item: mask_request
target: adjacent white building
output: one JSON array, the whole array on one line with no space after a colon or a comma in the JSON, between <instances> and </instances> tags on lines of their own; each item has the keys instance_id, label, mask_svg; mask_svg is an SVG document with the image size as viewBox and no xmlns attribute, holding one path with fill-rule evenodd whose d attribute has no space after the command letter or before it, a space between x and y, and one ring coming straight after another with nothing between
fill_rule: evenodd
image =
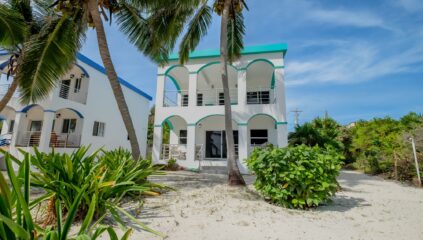
<instances>
[{"instance_id":1,"label":"adjacent white building","mask_svg":"<svg viewBox=\"0 0 423 240\"><path fill-rule=\"evenodd\" d=\"M226 146L224 120L223 92L220 73L219 50L193 51L188 62L183 66L178 63L178 55L174 54L170 56L169 64L158 69L154 130L153 159L155 163L165 163L170 159L176 159L180 165L193 168L198 168L201 160L201 166L226 166ZM273 44L275 45L253 46L247 47L243 50L241 58L228 67L230 94L231 98L235 147L236 153L242 168L245 172L244 161L253 149L268 144L283 147L287 145L287 133L286 110L284 79L284 59L287 49L287 44ZM170 127L170 137L169 142L163 142L163 127L165 123Z\"/></svg>"},{"instance_id":2,"label":"adjacent white building","mask_svg":"<svg viewBox=\"0 0 423 240\"><path fill-rule=\"evenodd\" d=\"M83 145L91 145L91 152L101 147L105 149L113 149L119 147L130 149L128 136L110 85L103 67L81 54L78 54L76 63L70 71L58 81L57 87L42 101L24 106L19 103L18 94L14 96L5 109L0 113L0 117L3 122L0 145L14 154L18 154L18 148L30 151L36 145L41 151L48 152L53 148L58 152L71 152ZM146 149L147 125L149 110L149 101L153 98L124 80L120 79L123 90L135 127L142 154L145 157ZM9 86L4 73L8 57L6 53L0 53L0 68L2 72L0 83L0 95L4 94Z\"/></svg>"}]
</instances>

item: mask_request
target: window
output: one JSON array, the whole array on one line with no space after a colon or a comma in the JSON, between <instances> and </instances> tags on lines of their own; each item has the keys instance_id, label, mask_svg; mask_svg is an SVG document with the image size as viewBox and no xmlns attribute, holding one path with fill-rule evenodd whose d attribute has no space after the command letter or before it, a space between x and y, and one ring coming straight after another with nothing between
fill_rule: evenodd
<instances>
[{"instance_id":1,"label":"window","mask_svg":"<svg viewBox=\"0 0 423 240\"><path fill-rule=\"evenodd\" d=\"M42 127L42 121L31 121L30 127L29 131L34 132L36 132L41 131Z\"/></svg>"},{"instance_id":2,"label":"window","mask_svg":"<svg viewBox=\"0 0 423 240\"><path fill-rule=\"evenodd\" d=\"M8 131L8 133L12 133L14 128L15 120L10 120Z\"/></svg>"},{"instance_id":3,"label":"window","mask_svg":"<svg viewBox=\"0 0 423 240\"><path fill-rule=\"evenodd\" d=\"M94 121L96 122L94 122L93 131L93 136L99 136L103 137L104 136L105 128L105 123L101 122Z\"/></svg>"},{"instance_id":4,"label":"window","mask_svg":"<svg viewBox=\"0 0 423 240\"><path fill-rule=\"evenodd\" d=\"M219 105L224 105L224 94L225 93L221 92L219 94L219 100L218 101Z\"/></svg>"},{"instance_id":5,"label":"window","mask_svg":"<svg viewBox=\"0 0 423 240\"><path fill-rule=\"evenodd\" d=\"M247 92L247 104L269 104L270 102L270 92L268 91L258 91L256 92Z\"/></svg>"},{"instance_id":6,"label":"window","mask_svg":"<svg viewBox=\"0 0 423 240\"><path fill-rule=\"evenodd\" d=\"M197 96L197 106L203 106L203 94L202 93L198 93Z\"/></svg>"},{"instance_id":7,"label":"window","mask_svg":"<svg viewBox=\"0 0 423 240\"><path fill-rule=\"evenodd\" d=\"M187 144L187 130L180 130L179 135L179 144Z\"/></svg>"},{"instance_id":8,"label":"window","mask_svg":"<svg viewBox=\"0 0 423 240\"><path fill-rule=\"evenodd\" d=\"M268 142L268 133L267 129L263 130L251 130L250 133L251 145L261 145Z\"/></svg>"},{"instance_id":9,"label":"window","mask_svg":"<svg viewBox=\"0 0 423 240\"><path fill-rule=\"evenodd\" d=\"M76 93L80 92L81 85L82 79L83 78L76 78L75 83L74 89L74 93Z\"/></svg>"},{"instance_id":10,"label":"window","mask_svg":"<svg viewBox=\"0 0 423 240\"><path fill-rule=\"evenodd\" d=\"M59 97L66 99L68 99L69 95L69 91L71 80L67 79L69 80L62 80L61 83L60 88Z\"/></svg>"},{"instance_id":11,"label":"window","mask_svg":"<svg viewBox=\"0 0 423 240\"><path fill-rule=\"evenodd\" d=\"M182 97L182 105L183 107L188 106L188 94L183 94Z\"/></svg>"},{"instance_id":12,"label":"window","mask_svg":"<svg viewBox=\"0 0 423 240\"><path fill-rule=\"evenodd\" d=\"M76 121L78 120L74 119L65 119L63 120L62 133L71 133L75 132L76 126Z\"/></svg>"}]
</instances>

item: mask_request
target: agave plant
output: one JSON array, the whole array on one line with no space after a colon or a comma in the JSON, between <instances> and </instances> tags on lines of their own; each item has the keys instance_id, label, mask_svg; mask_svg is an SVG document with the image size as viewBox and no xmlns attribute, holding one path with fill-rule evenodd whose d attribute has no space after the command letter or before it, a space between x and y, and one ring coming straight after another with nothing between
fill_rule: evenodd
<instances>
[{"instance_id":1,"label":"agave plant","mask_svg":"<svg viewBox=\"0 0 423 240\"><path fill-rule=\"evenodd\" d=\"M32 166L38 170L31 172L31 186L40 188L45 190L45 194L35 200L30 204L29 208L33 208L38 204L47 200L49 208L44 220L44 224L53 224L57 221L55 204L58 200L63 206L62 207L68 214L72 208L78 193L82 192L81 202L76 210L76 219L85 219L91 214L100 222L108 213L123 229L125 224L122 218L122 214L138 225L143 229L158 235L160 234L142 223L120 206L121 199L126 196L159 195L158 190L163 189L164 186L152 183L147 180L148 175L161 174L158 170L158 168L153 166L150 161L138 161L134 160L129 152L121 150L110 152L105 152L100 149L90 154L87 154L89 147L82 147L70 154L63 154L52 152L47 154L39 151L35 148L33 157L29 152L21 151L25 158L31 158ZM9 158L21 165L22 163L15 157L9 155ZM90 211L92 205L95 210ZM86 184L88 186L83 189Z\"/></svg>"},{"instance_id":2,"label":"agave plant","mask_svg":"<svg viewBox=\"0 0 423 240\"><path fill-rule=\"evenodd\" d=\"M26 155L22 162L15 162L19 164L18 175L15 174L12 164L13 159L9 154L5 154L5 159L7 171L11 186L10 189L4 176L0 173L0 239L14 240L21 239L45 239L54 240L77 239L95 240L106 231L111 239L118 239L116 233L112 227L104 225L99 225L99 222L92 223L94 215L97 199L97 195L94 195L85 218L79 230L75 236L69 236L71 226L76 216L79 206L84 195L84 191L89 187L86 183L77 194L66 216L66 220L63 222L62 208L61 203L58 198L55 203L57 226L55 229L49 228L43 229L35 224L30 212L30 155ZM129 228L124 234L121 239L126 240L133 230ZM23 194L20 190L23 189Z\"/></svg>"}]
</instances>

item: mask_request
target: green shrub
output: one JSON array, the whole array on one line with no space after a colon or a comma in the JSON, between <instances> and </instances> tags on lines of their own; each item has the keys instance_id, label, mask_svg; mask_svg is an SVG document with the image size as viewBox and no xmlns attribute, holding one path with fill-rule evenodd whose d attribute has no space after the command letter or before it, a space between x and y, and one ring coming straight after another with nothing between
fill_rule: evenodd
<instances>
[{"instance_id":1,"label":"green shrub","mask_svg":"<svg viewBox=\"0 0 423 240\"><path fill-rule=\"evenodd\" d=\"M94 217L101 220L109 213L121 227L126 225L121 216L124 215L145 230L159 234L146 226L120 207L120 202L123 197L130 196L153 195L159 195L158 190L165 187L160 185L149 182L146 177L157 174L161 174L156 167L153 167L151 161L143 160L134 160L129 152L120 149L109 152L98 150L88 156L88 147L82 147L70 154L63 154L52 152L47 154L34 149L35 154L32 157L29 153L22 151L26 159L31 157L32 165L38 170L31 172L31 186L38 187L43 189L47 192L36 201L41 202L45 200L49 201L47 214L45 218L45 224L55 224L56 209L54 208L56 200L60 200L65 212L69 212L76 197L83 186L87 184L80 203L77 210L77 215L79 219L84 219L87 215L93 199L97 199L94 206ZM19 163L18 159L14 158L15 162Z\"/></svg>"},{"instance_id":2,"label":"green shrub","mask_svg":"<svg viewBox=\"0 0 423 240\"><path fill-rule=\"evenodd\" d=\"M104 225L99 225L99 222L92 224L97 194L93 198L86 217L81 225L80 230L73 236L69 236L72 223L76 216L78 208L88 184L85 184L77 194L71 207L67 212L65 221L64 222L60 200L57 198L54 204L57 223L55 229L51 228L43 229L35 224L30 211L31 206L37 205L37 199L33 202L29 202L30 192L30 172L31 158L27 154L22 162L15 162L20 166L16 175L12 165L13 158L7 153L5 153L5 159L7 172L11 185L10 189L4 176L0 173L0 239L14 240L39 239L48 239L55 240L76 239L95 240L106 231L111 239L117 239L117 235L112 227ZM133 229L128 229L120 240L127 240Z\"/></svg>"},{"instance_id":3,"label":"green shrub","mask_svg":"<svg viewBox=\"0 0 423 240\"><path fill-rule=\"evenodd\" d=\"M338 185L336 178L338 176L341 167L342 155L332 149L322 149L318 147L310 147L303 145L294 147L280 148L269 147L264 149L255 149L247 161L248 168L256 174L255 188L267 199L276 204L289 208L308 208L315 207L329 200L332 195L336 192Z\"/></svg>"}]
</instances>

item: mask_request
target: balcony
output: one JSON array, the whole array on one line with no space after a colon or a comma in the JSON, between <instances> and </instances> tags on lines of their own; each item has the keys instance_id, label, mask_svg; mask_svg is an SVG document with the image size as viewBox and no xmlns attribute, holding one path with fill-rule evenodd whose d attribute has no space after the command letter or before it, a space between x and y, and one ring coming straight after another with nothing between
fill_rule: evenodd
<instances>
[{"instance_id":1,"label":"balcony","mask_svg":"<svg viewBox=\"0 0 423 240\"><path fill-rule=\"evenodd\" d=\"M40 141L41 131L19 131L17 135L16 146L21 147L30 147L39 146Z\"/></svg>"},{"instance_id":2,"label":"balcony","mask_svg":"<svg viewBox=\"0 0 423 240\"><path fill-rule=\"evenodd\" d=\"M54 132L53 131L50 135L50 147L59 148L76 148L80 147L81 141L81 136L80 134L72 133L64 133L58 134Z\"/></svg>"},{"instance_id":3,"label":"balcony","mask_svg":"<svg viewBox=\"0 0 423 240\"><path fill-rule=\"evenodd\" d=\"M60 83L59 86L59 97L63 99L66 99L84 104L86 103L87 93L86 91L82 91L82 89L81 88L76 86L73 88L70 87L70 81L69 83L65 82L70 80L65 80Z\"/></svg>"},{"instance_id":4,"label":"balcony","mask_svg":"<svg viewBox=\"0 0 423 240\"><path fill-rule=\"evenodd\" d=\"M188 105L188 91L184 90L166 90L164 94L163 106L166 107L187 107Z\"/></svg>"},{"instance_id":5,"label":"balcony","mask_svg":"<svg viewBox=\"0 0 423 240\"><path fill-rule=\"evenodd\" d=\"M197 90L197 106L213 106L224 105L224 96L223 89L199 89L201 90ZM238 89L234 88L230 89L229 89L231 104L234 105L238 104Z\"/></svg>"},{"instance_id":6,"label":"balcony","mask_svg":"<svg viewBox=\"0 0 423 240\"><path fill-rule=\"evenodd\" d=\"M270 88L258 87L254 88L247 88L246 99L246 103L249 104L272 104L276 103L276 98L274 89Z\"/></svg>"}]
</instances>

